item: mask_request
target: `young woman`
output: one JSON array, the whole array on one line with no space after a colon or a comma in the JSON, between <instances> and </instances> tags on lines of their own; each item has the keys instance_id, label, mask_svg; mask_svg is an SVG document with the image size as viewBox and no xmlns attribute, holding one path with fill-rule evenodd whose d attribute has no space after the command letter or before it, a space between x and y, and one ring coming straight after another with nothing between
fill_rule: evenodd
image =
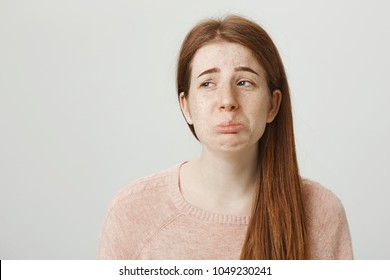
<instances>
[{"instance_id":1,"label":"young woman","mask_svg":"<svg viewBox=\"0 0 390 280\"><path fill-rule=\"evenodd\" d=\"M178 61L177 80L178 98L184 116L192 132L202 146L202 152L198 159L186 162L161 172L139 180L117 194L111 202L102 232L98 258L119 259L352 259L352 252L350 234L343 206L335 195L317 183L300 177L296 157L289 89L283 64L276 48L271 39L263 29L255 23L238 16L229 16L221 20L209 20L201 22L191 30L183 42Z\"/></svg>"}]
</instances>

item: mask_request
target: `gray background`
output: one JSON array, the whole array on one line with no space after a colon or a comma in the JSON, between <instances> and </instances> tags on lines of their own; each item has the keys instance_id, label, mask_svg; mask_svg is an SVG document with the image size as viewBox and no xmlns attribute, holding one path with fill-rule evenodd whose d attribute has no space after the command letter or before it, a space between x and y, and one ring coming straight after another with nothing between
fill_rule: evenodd
<instances>
[{"instance_id":1,"label":"gray background","mask_svg":"<svg viewBox=\"0 0 390 280\"><path fill-rule=\"evenodd\" d=\"M280 51L286 67L292 91L298 154L302 174L325 185L340 197L347 211L356 259L390 259L389 159L390 155L389 106L390 33L389 4L385 1L136 1L73 0L60 1L0 0L0 259L94 259L100 231L108 202L114 193L136 179L198 156L199 146L187 128L180 112L175 93L175 63L181 42L189 29L200 19L232 13L244 15L261 24L271 35Z\"/></svg>"}]
</instances>

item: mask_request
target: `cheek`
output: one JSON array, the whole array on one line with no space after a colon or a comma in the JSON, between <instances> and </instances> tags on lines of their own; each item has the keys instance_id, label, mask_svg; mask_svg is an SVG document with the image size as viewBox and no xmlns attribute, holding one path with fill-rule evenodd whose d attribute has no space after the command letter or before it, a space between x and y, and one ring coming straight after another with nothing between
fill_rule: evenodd
<instances>
[{"instance_id":1,"label":"cheek","mask_svg":"<svg viewBox=\"0 0 390 280\"><path fill-rule=\"evenodd\" d=\"M206 124L208 119L209 119L207 114L206 111L206 104L199 103L191 107L191 116L194 123L194 126L197 128L202 128Z\"/></svg>"},{"instance_id":2,"label":"cheek","mask_svg":"<svg viewBox=\"0 0 390 280\"><path fill-rule=\"evenodd\" d=\"M267 116L269 108L269 103L270 99L265 96L262 96L252 100L248 100L246 103L247 112L252 115L262 119L263 118Z\"/></svg>"},{"instance_id":3,"label":"cheek","mask_svg":"<svg viewBox=\"0 0 390 280\"><path fill-rule=\"evenodd\" d=\"M247 117L250 124L252 130L254 134L261 134L265 131L264 130L267 123L268 110L269 108L267 99L260 99L262 100L258 100L255 102L251 102L248 104Z\"/></svg>"},{"instance_id":4,"label":"cheek","mask_svg":"<svg viewBox=\"0 0 390 280\"><path fill-rule=\"evenodd\" d=\"M207 130L212 120L212 113L210 109L211 108L209 103L205 100L197 99L197 101L194 97L190 102L190 106L189 106L191 118L193 122L194 129L197 134L197 136L202 138L202 136Z\"/></svg>"},{"instance_id":5,"label":"cheek","mask_svg":"<svg viewBox=\"0 0 390 280\"><path fill-rule=\"evenodd\" d=\"M209 107L209 106L206 101L198 97L196 98L192 96L192 97L189 98L189 109L191 116L194 121L196 120L200 120L207 117L206 113L207 109L205 108Z\"/></svg>"}]
</instances>

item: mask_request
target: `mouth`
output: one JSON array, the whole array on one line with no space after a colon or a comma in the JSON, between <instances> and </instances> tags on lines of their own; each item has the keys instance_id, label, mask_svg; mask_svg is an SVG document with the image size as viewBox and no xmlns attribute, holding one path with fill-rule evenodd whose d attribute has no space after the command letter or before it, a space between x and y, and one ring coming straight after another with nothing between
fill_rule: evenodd
<instances>
[{"instance_id":1,"label":"mouth","mask_svg":"<svg viewBox=\"0 0 390 280\"><path fill-rule=\"evenodd\" d=\"M244 127L244 125L238 122L230 121L226 121L228 122L222 122L215 126L217 132L224 134L235 134L241 131Z\"/></svg>"}]
</instances>

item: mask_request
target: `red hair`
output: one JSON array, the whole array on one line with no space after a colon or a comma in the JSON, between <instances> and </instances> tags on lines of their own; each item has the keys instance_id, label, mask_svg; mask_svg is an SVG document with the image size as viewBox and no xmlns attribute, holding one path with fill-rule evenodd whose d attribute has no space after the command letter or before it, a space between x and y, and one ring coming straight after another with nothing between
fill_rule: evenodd
<instances>
[{"instance_id":1,"label":"red hair","mask_svg":"<svg viewBox=\"0 0 390 280\"><path fill-rule=\"evenodd\" d=\"M253 54L265 70L269 89L271 94L275 90L280 90L282 94L282 99L278 113L274 120L266 126L264 133L258 144L259 182L253 200L251 216L241 254L241 259L307 259L309 250L304 213L302 194L302 183L299 173L296 156L290 96L288 83L283 64L277 49L270 37L260 26L253 22L238 16L231 15L221 20L210 19L202 22L197 25L187 34L180 51L177 70L177 87L178 97L182 91L187 99L189 93L191 72L191 62L197 50L203 46L217 40L236 43L240 44L252 50ZM194 127L188 124L193 134L197 138Z\"/></svg>"}]
</instances>

